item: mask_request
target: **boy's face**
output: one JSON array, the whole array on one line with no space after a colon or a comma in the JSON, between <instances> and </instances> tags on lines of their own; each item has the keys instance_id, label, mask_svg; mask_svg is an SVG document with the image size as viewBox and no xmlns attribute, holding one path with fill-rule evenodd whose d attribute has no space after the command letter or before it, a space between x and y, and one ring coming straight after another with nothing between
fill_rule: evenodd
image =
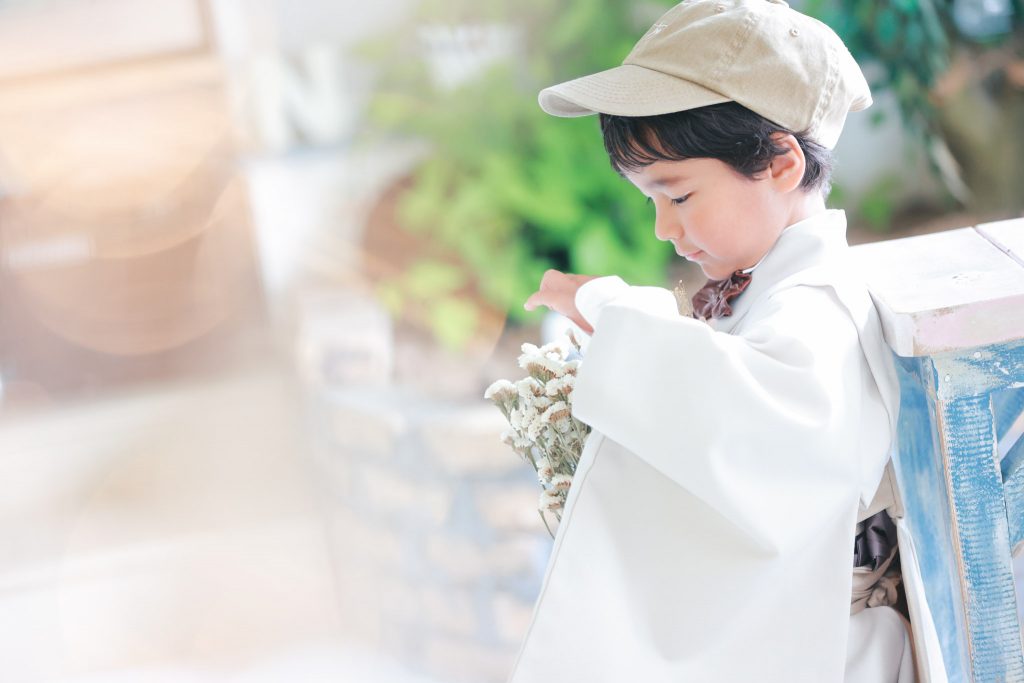
<instances>
[{"instance_id":1,"label":"boy's face","mask_svg":"<svg viewBox=\"0 0 1024 683\"><path fill-rule=\"evenodd\" d=\"M774 182L770 169L756 180L748 179L718 159L697 158L680 161L658 161L635 173L626 173L625 177L650 199L655 208L655 234L659 239L672 242L678 254L698 263L708 279L725 279L737 270L754 266L769 249L789 222L793 197Z\"/></svg>"}]
</instances>

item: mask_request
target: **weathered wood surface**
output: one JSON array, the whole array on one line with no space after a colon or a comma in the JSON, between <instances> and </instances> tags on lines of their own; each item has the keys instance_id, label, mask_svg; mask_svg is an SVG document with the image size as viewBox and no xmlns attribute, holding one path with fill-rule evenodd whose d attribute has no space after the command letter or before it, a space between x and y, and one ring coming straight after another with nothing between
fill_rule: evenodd
<instances>
[{"instance_id":1,"label":"weathered wood surface","mask_svg":"<svg viewBox=\"0 0 1024 683\"><path fill-rule=\"evenodd\" d=\"M1019 429L1012 435L1016 440L1010 442L1000 464L1009 529L1010 545L1014 557L1024 549L1024 435L1020 434ZM996 437L1000 442L1009 435L1017 421L1024 418L1024 388L1018 388L1013 390L996 392L992 396L992 402L997 431Z\"/></svg>"},{"instance_id":2,"label":"weathered wood surface","mask_svg":"<svg viewBox=\"0 0 1024 683\"><path fill-rule=\"evenodd\" d=\"M924 356L942 352L1001 343L1021 338L1024 325L1024 218L930 234L851 247L851 254L857 270L862 273L878 309L887 342L899 356Z\"/></svg>"},{"instance_id":3,"label":"weathered wood surface","mask_svg":"<svg viewBox=\"0 0 1024 683\"><path fill-rule=\"evenodd\" d=\"M1002 391L993 394L993 410L997 424L997 438L1001 440L1007 435L1017 420L1021 418L1024 411L1024 388L1017 388L1012 390Z\"/></svg>"},{"instance_id":4,"label":"weathered wood surface","mask_svg":"<svg viewBox=\"0 0 1024 683\"><path fill-rule=\"evenodd\" d=\"M963 351L949 351L931 355L938 377L937 396L943 399L960 396L987 394L994 392L1024 387L1024 338L983 347L969 348Z\"/></svg>"},{"instance_id":5,"label":"weathered wood surface","mask_svg":"<svg viewBox=\"0 0 1024 683\"><path fill-rule=\"evenodd\" d=\"M1024 438L1017 439L1000 461L999 445L1024 410L1024 218L933 234L852 247L855 266L863 273L878 310L887 342L894 352L901 386L901 411L894 463L908 526L918 547L921 576L950 681L1024 681L1024 658L1012 567L1013 552L1024 548Z\"/></svg>"},{"instance_id":6,"label":"weathered wood surface","mask_svg":"<svg viewBox=\"0 0 1024 683\"><path fill-rule=\"evenodd\" d=\"M946 465L953 502L953 538L958 551L967 623L966 637L973 681L1024 681L1024 659L1022 655L1006 506L1004 501L1002 476L996 451L995 430L989 395L976 395L937 402L937 417L943 459Z\"/></svg>"},{"instance_id":7,"label":"weathered wood surface","mask_svg":"<svg viewBox=\"0 0 1024 683\"><path fill-rule=\"evenodd\" d=\"M959 551L953 537L953 499L947 484L947 467L940 455L939 433L935 428L935 407L934 402L935 374L928 359L895 356L900 383L901 400L894 468L908 526L916 546L920 573L929 610L933 619L949 681L970 681L970 657L966 640L963 635L968 631L960 580ZM923 646L920 631L914 632L919 652ZM908 592L908 600L914 601L914 595Z\"/></svg>"},{"instance_id":8,"label":"weathered wood surface","mask_svg":"<svg viewBox=\"0 0 1024 683\"><path fill-rule=\"evenodd\" d=\"M1006 503L1010 546L1014 555L1022 549L1021 545L1024 540L1024 438L1020 438L1010 449L1001 461L1001 471L1004 483L1004 495Z\"/></svg>"},{"instance_id":9,"label":"weathered wood surface","mask_svg":"<svg viewBox=\"0 0 1024 683\"><path fill-rule=\"evenodd\" d=\"M991 368L1020 360L1024 342L986 348L978 359L973 352L949 352L932 357L895 357L901 385L901 407L895 467L908 525L917 543L921 575L950 681L1024 681L1024 669L1012 566L1012 549L1020 543L1024 530L1024 448L1018 443L1000 463L997 446L998 422L1009 421L1018 404L1014 394L999 392L1001 417L997 420L991 384ZM1024 363L1013 377L1000 374L1005 385L1024 382Z\"/></svg>"},{"instance_id":10,"label":"weathered wood surface","mask_svg":"<svg viewBox=\"0 0 1024 683\"><path fill-rule=\"evenodd\" d=\"M1020 265L1024 267L1024 218L1019 218L981 224L975 227L979 233Z\"/></svg>"}]
</instances>

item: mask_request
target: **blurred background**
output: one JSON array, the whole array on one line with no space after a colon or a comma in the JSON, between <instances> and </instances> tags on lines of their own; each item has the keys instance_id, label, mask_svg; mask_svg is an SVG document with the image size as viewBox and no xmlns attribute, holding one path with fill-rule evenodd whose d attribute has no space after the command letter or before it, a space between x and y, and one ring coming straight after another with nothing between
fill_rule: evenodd
<instances>
[{"instance_id":1,"label":"blurred background","mask_svg":"<svg viewBox=\"0 0 1024 683\"><path fill-rule=\"evenodd\" d=\"M528 624L552 543L536 511L538 488L533 471L497 439L504 419L482 396L492 380L517 378L520 343L548 341L565 320L521 308L547 268L621 276L633 284L704 284L700 271L653 237L651 208L607 166L595 117L555 120L535 105L541 87L616 65L671 2L484 0L0 0L0 483L0 657L4 681L505 681ZM842 35L869 77L877 103L850 118L839 145L830 206L847 210L851 245L1019 216L1024 208L1024 15L1019 0L792 1L792 6L825 20Z\"/></svg>"}]
</instances>

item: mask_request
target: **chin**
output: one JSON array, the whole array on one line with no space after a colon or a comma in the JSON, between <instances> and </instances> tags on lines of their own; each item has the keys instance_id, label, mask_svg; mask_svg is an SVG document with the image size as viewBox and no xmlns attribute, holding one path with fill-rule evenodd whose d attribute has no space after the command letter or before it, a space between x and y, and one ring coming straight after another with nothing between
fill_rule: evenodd
<instances>
[{"instance_id":1,"label":"chin","mask_svg":"<svg viewBox=\"0 0 1024 683\"><path fill-rule=\"evenodd\" d=\"M723 279L730 275L722 275L716 272L714 268L703 264L701 264L701 269L705 276L710 279L714 280Z\"/></svg>"},{"instance_id":2,"label":"chin","mask_svg":"<svg viewBox=\"0 0 1024 683\"><path fill-rule=\"evenodd\" d=\"M713 280L721 280L730 278L732 276L736 269L721 271L720 266L718 267L702 264L701 266L702 270L706 277Z\"/></svg>"}]
</instances>

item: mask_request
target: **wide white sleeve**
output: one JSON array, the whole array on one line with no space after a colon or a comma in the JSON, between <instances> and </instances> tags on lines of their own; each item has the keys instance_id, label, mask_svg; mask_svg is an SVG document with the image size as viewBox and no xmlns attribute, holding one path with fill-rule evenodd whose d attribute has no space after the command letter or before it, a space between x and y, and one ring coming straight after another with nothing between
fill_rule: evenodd
<instances>
[{"instance_id":1,"label":"wide white sleeve","mask_svg":"<svg viewBox=\"0 0 1024 683\"><path fill-rule=\"evenodd\" d=\"M615 291L600 299L578 300L576 305L594 326L574 390L573 415L613 440L711 506L771 553L805 533L793 533L801 524L834 523L834 516L855 507L859 474L854 439L858 417L848 382L851 352L858 349L856 329L828 288L796 287L782 291L750 311L740 334L719 333L703 322L677 314L673 293L661 288L622 286L606 281ZM642 503L643 492L623 492Z\"/></svg>"},{"instance_id":2,"label":"wide white sleeve","mask_svg":"<svg viewBox=\"0 0 1024 683\"><path fill-rule=\"evenodd\" d=\"M664 313L669 315L678 312L674 294L662 288L655 287L631 286L617 276L604 276L589 281L578 289L575 298L575 305L583 316L595 329L602 310L612 302L653 313Z\"/></svg>"}]
</instances>

